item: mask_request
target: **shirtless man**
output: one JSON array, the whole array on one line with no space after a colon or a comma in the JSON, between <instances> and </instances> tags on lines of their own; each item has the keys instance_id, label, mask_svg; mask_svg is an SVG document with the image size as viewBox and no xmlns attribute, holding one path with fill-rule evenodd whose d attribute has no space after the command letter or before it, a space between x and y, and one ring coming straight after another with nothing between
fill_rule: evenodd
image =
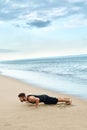
<instances>
[{"instance_id":1,"label":"shirtless man","mask_svg":"<svg viewBox=\"0 0 87 130\"><path fill-rule=\"evenodd\" d=\"M71 103L71 102L70 98L66 98L58 97L59 98L49 96L44 94L45 95L27 95L26 97L25 93L20 93L18 96L21 102L26 102L26 101L33 104L36 104L36 108L39 104L39 103L43 102L45 104L49 104L49 105L53 104L57 104L59 102L63 102L67 104L68 105L72 104Z\"/></svg>"}]
</instances>

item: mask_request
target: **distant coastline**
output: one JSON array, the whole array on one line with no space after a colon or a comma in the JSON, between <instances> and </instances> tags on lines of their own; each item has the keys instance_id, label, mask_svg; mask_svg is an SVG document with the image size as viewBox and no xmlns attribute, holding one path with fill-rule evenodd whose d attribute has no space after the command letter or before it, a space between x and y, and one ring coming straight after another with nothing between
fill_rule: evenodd
<instances>
[{"instance_id":1,"label":"distant coastline","mask_svg":"<svg viewBox=\"0 0 87 130\"><path fill-rule=\"evenodd\" d=\"M20 60L20 61L29 60L39 60L43 59L41 60L48 59L54 58L54 59L58 58L62 59L60 58L69 58L82 57L87 57L87 54L74 54L76 55L72 54L74 55L66 55L56 56L42 57L30 58L26 58L20 59L22 58L18 59L8 60L4 60L2 61L1 59L0 63L3 62L4 63L8 61L11 62L12 61L16 61L16 62Z\"/></svg>"}]
</instances>

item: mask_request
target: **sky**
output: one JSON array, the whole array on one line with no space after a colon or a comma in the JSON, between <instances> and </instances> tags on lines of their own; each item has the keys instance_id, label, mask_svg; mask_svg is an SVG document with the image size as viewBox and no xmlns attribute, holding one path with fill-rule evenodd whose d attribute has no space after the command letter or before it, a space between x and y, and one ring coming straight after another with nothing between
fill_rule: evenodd
<instances>
[{"instance_id":1,"label":"sky","mask_svg":"<svg viewBox=\"0 0 87 130\"><path fill-rule=\"evenodd\" d=\"M30 58L45 57L53 56L70 55L83 54L87 54L87 0L0 0L0 60L5 60Z\"/></svg>"}]
</instances>

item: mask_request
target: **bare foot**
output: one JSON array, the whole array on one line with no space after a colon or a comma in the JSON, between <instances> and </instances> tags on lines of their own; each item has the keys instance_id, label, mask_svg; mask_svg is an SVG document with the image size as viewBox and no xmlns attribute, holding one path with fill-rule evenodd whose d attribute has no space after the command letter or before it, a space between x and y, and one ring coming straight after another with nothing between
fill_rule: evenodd
<instances>
[{"instance_id":1,"label":"bare foot","mask_svg":"<svg viewBox=\"0 0 87 130\"><path fill-rule=\"evenodd\" d=\"M63 98L67 100L66 103L67 105L71 105L72 102L70 98Z\"/></svg>"}]
</instances>

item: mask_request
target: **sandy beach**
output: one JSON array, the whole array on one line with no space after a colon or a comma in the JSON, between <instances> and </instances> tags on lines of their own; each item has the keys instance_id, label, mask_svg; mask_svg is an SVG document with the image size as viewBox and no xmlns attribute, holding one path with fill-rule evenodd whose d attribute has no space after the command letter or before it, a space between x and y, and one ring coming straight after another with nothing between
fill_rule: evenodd
<instances>
[{"instance_id":1,"label":"sandy beach","mask_svg":"<svg viewBox=\"0 0 87 130\"><path fill-rule=\"evenodd\" d=\"M15 79L10 78L5 76L0 75L0 100L1 98L0 105L0 130L87 130L87 111L87 101L85 100L70 96L54 92L43 89L37 88L35 87L22 82ZM18 99L18 97L17 97L20 92L24 92L27 94L31 93L34 94L47 94L51 96L60 96L67 97L67 96L72 98L72 105L66 105L62 103L57 105L49 105L39 104L39 107L37 108L36 109L35 105L25 103L21 103Z\"/></svg>"}]
</instances>

